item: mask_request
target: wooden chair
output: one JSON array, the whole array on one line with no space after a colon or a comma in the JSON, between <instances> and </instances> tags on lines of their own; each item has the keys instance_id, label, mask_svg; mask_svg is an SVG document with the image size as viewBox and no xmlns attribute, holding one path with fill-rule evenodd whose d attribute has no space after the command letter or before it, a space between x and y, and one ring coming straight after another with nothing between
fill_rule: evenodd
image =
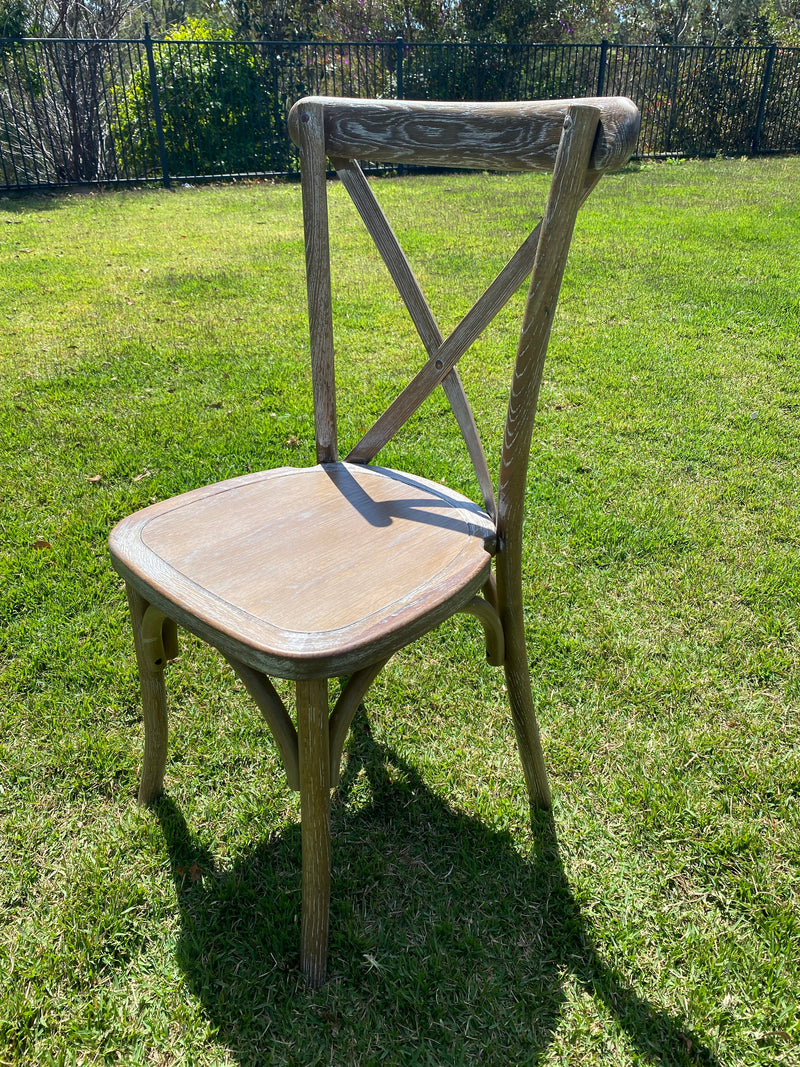
<instances>
[{"instance_id":1,"label":"wooden chair","mask_svg":"<svg viewBox=\"0 0 800 1067\"><path fill-rule=\"evenodd\" d=\"M531 694L523 621L521 566L523 508L529 448L543 362L577 211L604 171L621 167L633 152L640 120L634 104L623 98L505 104L443 103L306 98L293 107L288 124L301 158L317 465L246 474L153 505L117 524L109 539L113 563L126 582L141 682L145 743L139 802L147 803L161 791L167 750L167 715L163 667L176 653L176 623L211 643L225 656L270 724L291 786L301 793L302 857L301 966L311 986L325 981L330 878L330 790L337 782L344 739L360 700L390 656L456 612L472 613L484 625L489 663L504 667L520 756L532 805L550 806L550 794ZM357 160L462 168L553 170L544 217L452 333L445 340ZM420 334L428 358L400 395L341 463L337 451L333 332L326 197L326 156L330 159L371 234ZM497 494L455 364L530 273L531 278L510 390ZM455 491L412 474L370 465L371 460L437 386L442 385L465 438L483 501L482 509ZM270 675L296 681L296 726L270 680ZM348 678L329 715L327 679Z\"/></svg>"}]
</instances>

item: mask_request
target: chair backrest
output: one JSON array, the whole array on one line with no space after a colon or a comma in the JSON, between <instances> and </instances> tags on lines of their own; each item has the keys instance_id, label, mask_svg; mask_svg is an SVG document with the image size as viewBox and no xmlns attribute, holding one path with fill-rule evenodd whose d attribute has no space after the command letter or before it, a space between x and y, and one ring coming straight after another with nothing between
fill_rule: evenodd
<instances>
[{"instance_id":1,"label":"chair backrest","mask_svg":"<svg viewBox=\"0 0 800 1067\"><path fill-rule=\"evenodd\" d=\"M441 383L464 436L487 511L497 520L499 538L522 526L521 508L533 424L545 352L577 211L604 172L622 167L632 155L639 129L639 111L629 99L617 97L518 103L455 103L367 100L308 97L295 104L289 116L289 132L300 149L317 454L318 463L337 462L336 402L326 183L327 157L348 191L376 245L413 320L429 358L413 379L346 457L349 462L368 463ZM548 199L541 221L448 337L443 338L414 274L357 161L384 163L501 170L541 170L554 172ZM455 365L530 273L531 277L509 398L497 498L474 419Z\"/></svg>"}]
</instances>

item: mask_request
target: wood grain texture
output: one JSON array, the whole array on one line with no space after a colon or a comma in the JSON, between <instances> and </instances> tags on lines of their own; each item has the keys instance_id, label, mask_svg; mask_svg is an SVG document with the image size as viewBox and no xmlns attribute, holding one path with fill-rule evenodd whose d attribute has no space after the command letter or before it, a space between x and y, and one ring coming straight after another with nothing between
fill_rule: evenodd
<instances>
[{"instance_id":1,"label":"wood grain texture","mask_svg":"<svg viewBox=\"0 0 800 1067\"><path fill-rule=\"evenodd\" d=\"M335 370L330 276L330 264L323 115L322 106L312 102L304 112L299 122L298 141L301 169L303 175L302 190L308 307L310 336L317 461L321 463L334 463L338 460Z\"/></svg>"},{"instance_id":2,"label":"wood grain texture","mask_svg":"<svg viewBox=\"0 0 800 1067\"><path fill-rule=\"evenodd\" d=\"M152 670L162 670L169 661L177 657L178 653L177 626L158 609L150 604L144 612L141 622L142 648L145 656L149 661Z\"/></svg>"},{"instance_id":3,"label":"wood grain texture","mask_svg":"<svg viewBox=\"0 0 800 1067\"><path fill-rule=\"evenodd\" d=\"M339 783L341 759L344 743L352 720L369 687L389 660L383 660L357 672L349 678L337 701L330 718L329 729L331 780L332 787Z\"/></svg>"},{"instance_id":4,"label":"wood grain texture","mask_svg":"<svg viewBox=\"0 0 800 1067\"><path fill-rule=\"evenodd\" d=\"M302 865L301 969L309 986L315 988L325 982L326 972L329 914L331 856L330 808L330 757L328 733L328 709L327 682L323 680L297 682L297 704L301 813Z\"/></svg>"},{"instance_id":5,"label":"wood grain texture","mask_svg":"<svg viewBox=\"0 0 800 1067\"><path fill-rule=\"evenodd\" d=\"M475 617L481 624L484 632L487 654L487 662L493 666L502 666L505 661L505 644L503 628L499 615L495 607L483 598L476 596L469 601L460 611Z\"/></svg>"},{"instance_id":6,"label":"wood grain texture","mask_svg":"<svg viewBox=\"0 0 800 1067\"><path fill-rule=\"evenodd\" d=\"M531 691L522 599L522 532L529 449L544 361L576 214L604 170L620 166L631 154L638 130L638 111L625 98L512 104L453 104L307 99L294 106L289 125L301 151L313 386L319 467L283 468L231 479L152 506L116 525L109 541L114 565L127 582L142 691L146 746L139 800L149 801L161 790L167 749L167 714L162 665L176 650L176 621L226 654L273 729L290 781L301 793L303 872L301 966L311 987L325 981L331 868L330 789L337 778L344 740L358 703L390 655L459 610L475 615L484 626L490 663L503 663L519 752L531 803L549 808L551 799ZM392 162L554 170L543 220L447 339L443 338L401 249L353 158ZM351 454L359 464L336 462L336 409L325 172L326 151L334 160L407 305L430 359ZM491 478L455 363L530 272L530 281L507 409L495 516ZM469 446L488 511L443 486L402 472L364 466L438 383L443 384ZM297 729L267 675L280 675L297 681ZM350 675L329 719L327 677ZM496 552L496 583L490 570Z\"/></svg>"},{"instance_id":7,"label":"wood grain texture","mask_svg":"<svg viewBox=\"0 0 800 1067\"><path fill-rule=\"evenodd\" d=\"M323 108L325 145L330 156L362 159L377 162L503 170L553 170L564 120L573 100L508 103L438 102L338 99L308 97L295 104L289 115L289 133L298 145L304 115L311 106ZM593 144L588 168L601 172L620 168L628 161L635 147L640 121L638 108L625 97L600 97L580 101L598 107L601 120Z\"/></svg>"},{"instance_id":8,"label":"wood grain texture","mask_svg":"<svg viewBox=\"0 0 800 1067\"><path fill-rule=\"evenodd\" d=\"M353 448L346 459L351 462L368 463L408 420L433 391L451 372L458 361L517 290L531 270L535 259L540 227L537 226L444 342L394 401Z\"/></svg>"},{"instance_id":9,"label":"wood grain texture","mask_svg":"<svg viewBox=\"0 0 800 1067\"><path fill-rule=\"evenodd\" d=\"M269 675L293 678L341 676L385 658L446 618L474 595L487 580L494 543L494 524L483 511L460 494L434 482L381 468L336 464L303 469L286 468L254 474L199 489L148 508L121 522L110 535L113 565L151 603L235 659Z\"/></svg>"},{"instance_id":10,"label":"wood grain texture","mask_svg":"<svg viewBox=\"0 0 800 1067\"><path fill-rule=\"evenodd\" d=\"M586 160L591 148L592 133L597 121L596 109L582 105L571 108L556 166L541 227L522 323L507 410L498 492L498 535L505 545L511 539L521 542L521 527L524 508L524 491L530 445L545 357L577 212L587 195ZM594 185L600 176L592 176L588 184Z\"/></svg>"}]
</instances>

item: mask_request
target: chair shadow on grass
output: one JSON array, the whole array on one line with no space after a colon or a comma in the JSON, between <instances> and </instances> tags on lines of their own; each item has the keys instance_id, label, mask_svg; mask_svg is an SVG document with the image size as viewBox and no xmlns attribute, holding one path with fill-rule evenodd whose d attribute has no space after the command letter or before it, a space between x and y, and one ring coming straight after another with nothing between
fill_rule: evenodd
<instances>
[{"instance_id":1,"label":"chair shadow on grass","mask_svg":"<svg viewBox=\"0 0 800 1067\"><path fill-rule=\"evenodd\" d=\"M589 995L606 1036L581 1031L585 1049L597 1049L592 1062L605 1062L610 1034L641 1063L719 1066L712 1052L676 1018L636 994L601 957L565 876L551 816L534 815L535 855L521 858L507 835L447 806L396 753L374 741L365 713L360 710L351 731L348 763L333 806L334 851L329 982L320 992L308 993L298 970L300 875L300 829L296 826L257 845L225 871L215 871L212 855L197 842L174 802L164 795L155 805L168 846L182 922L177 959L222 1044L245 1067L269 1063L540 1063L553 1039L567 1001L567 983Z\"/></svg>"}]
</instances>

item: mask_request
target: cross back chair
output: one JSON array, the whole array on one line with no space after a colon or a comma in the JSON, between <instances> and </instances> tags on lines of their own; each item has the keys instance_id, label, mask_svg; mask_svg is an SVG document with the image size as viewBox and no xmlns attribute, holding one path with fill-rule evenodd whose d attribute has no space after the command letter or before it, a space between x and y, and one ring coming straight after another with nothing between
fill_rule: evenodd
<instances>
[{"instance_id":1,"label":"cross back chair","mask_svg":"<svg viewBox=\"0 0 800 1067\"><path fill-rule=\"evenodd\" d=\"M456 612L472 613L484 627L489 663L503 666L523 771L532 805L550 807L550 794L532 700L524 630L521 571L523 506L529 449L542 369L576 213L603 173L624 165L634 149L639 123L638 109L626 98L499 104L368 101L308 97L295 104L288 127L300 150L317 460L313 468L282 468L238 477L155 504L118 523L109 538L113 564L126 582L141 684L145 743L139 801L146 804L161 792L167 752L167 712L163 668L177 653L177 624L205 639L227 658L272 729L291 787L300 791L302 852L301 966L311 986L325 981L330 887L330 794L338 779L344 739L359 702L390 656ZM446 167L554 172L543 218L455 329L445 339L357 160ZM415 324L428 358L400 395L345 457L338 458L326 177L328 158L357 207ZM510 390L497 493L455 364L530 273L530 281ZM416 475L371 465L373 458L439 384L443 387L464 436L483 501L482 508L458 493ZM269 678L293 679L296 684L296 723ZM327 696L329 678L346 679L331 712Z\"/></svg>"}]
</instances>

